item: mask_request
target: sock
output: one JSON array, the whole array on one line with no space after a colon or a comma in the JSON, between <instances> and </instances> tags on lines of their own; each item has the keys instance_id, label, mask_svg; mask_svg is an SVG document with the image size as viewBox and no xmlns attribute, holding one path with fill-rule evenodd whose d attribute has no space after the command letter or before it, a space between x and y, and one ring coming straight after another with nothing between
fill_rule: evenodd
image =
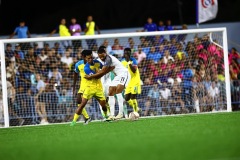
<instances>
[{"instance_id":1,"label":"sock","mask_svg":"<svg viewBox=\"0 0 240 160\"><path fill-rule=\"evenodd\" d=\"M115 115L115 97L113 96L109 96L109 100L110 110L110 115L113 116Z\"/></svg>"},{"instance_id":2,"label":"sock","mask_svg":"<svg viewBox=\"0 0 240 160\"><path fill-rule=\"evenodd\" d=\"M120 94L116 94L119 108L119 113L117 114L123 114L123 98L122 93L118 93Z\"/></svg>"},{"instance_id":3,"label":"sock","mask_svg":"<svg viewBox=\"0 0 240 160\"><path fill-rule=\"evenodd\" d=\"M111 114L110 113L110 107L108 102L106 102L107 111L107 115Z\"/></svg>"},{"instance_id":4,"label":"sock","mask_svg":"<svg viewBox=\"0 0 240 160\"><path fill-rule=\"evenodd\" d=\"M125 118L128 118L128 112L127 108L126 101L124 101L123 106L123 111Z\"/></svg>"},{"instance_id":5,"label":"sock","mask_svg":"<svg viewBox=\"0 0 240 160\"><path fill-rule=\"evenodd\" d=\"M138 112L139 108L138 107L138 103L136 99L132 99L133 107L134 112Z\"/></svg>"},{"instance_id":6,"label":"sock","mask_svg":"<svg viewBox=\"0 0 240 160\"><path fill-rule=\"evenodd\" d=\"M89 116L85 108L82 109L82 114L84 117L84 118L88 119L89 117ZM80 105L81 104L78 104L78 108Z\"/></svg>"},{"instance_id":7,"label":"sock","mask_svg":"<svg viewBox=\"0 0 240 160\"><path fill-rule=\"evenodd\" d=\"M102 115L104 118L104 113L102 109L102 107L98 101L99 108Z\"/></svg>"},{"instance_id":8,"label":"sock","mask_svg":"<svg viewBox=\"0 0 240 160\"><path fill-rule=\"evenodd\" d=\"M80 115L79 115L75 113L74 116L73 120L75 123L78 119Z\"/></svg>"},{"instance_id":9,"label":"sock","mask_svg":"<svg viewBox=\"0 0 240 160\"><path fill-rule=\"evenodd\" d=\"M131 99L127 101L129 105L133 108L133 103L132 99Z\"/></svg>"}]
</instances>

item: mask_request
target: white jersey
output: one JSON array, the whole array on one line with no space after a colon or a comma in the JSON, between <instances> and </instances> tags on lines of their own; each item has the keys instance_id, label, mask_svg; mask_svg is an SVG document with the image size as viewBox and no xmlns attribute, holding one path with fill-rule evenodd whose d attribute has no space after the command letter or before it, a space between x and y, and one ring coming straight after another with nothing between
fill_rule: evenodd
<instances>
[{"instance_id":1,"label":"white jersey","mask_svg":"<svg viewBox=\"0 0 240 160\"><path fill-rule=\"evenodd\" d=\"M117 76L123 74L124 72L128 72L127 68L125 68L121 62L115 57L111 55L107 55L103 65L106 66L113 66L115 67L113 71Z\"/></svg>"}]
</instances>

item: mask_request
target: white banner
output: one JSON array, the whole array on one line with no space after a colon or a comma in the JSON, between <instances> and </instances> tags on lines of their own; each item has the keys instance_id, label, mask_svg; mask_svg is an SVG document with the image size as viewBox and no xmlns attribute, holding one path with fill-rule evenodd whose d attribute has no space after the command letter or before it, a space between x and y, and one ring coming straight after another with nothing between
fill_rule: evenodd
<instances>
[{"instance_id":1,"label":"white banner","mask_svg":"<svg viewBox=\"0 0 240 160\"><path fill-rule=\"evenodd\" d=\"M200 23L208 21L213 19L216 18L218 10L218 1L216 0L197 0L198 2L198 23Z\"/></svg>"}]
</instances>

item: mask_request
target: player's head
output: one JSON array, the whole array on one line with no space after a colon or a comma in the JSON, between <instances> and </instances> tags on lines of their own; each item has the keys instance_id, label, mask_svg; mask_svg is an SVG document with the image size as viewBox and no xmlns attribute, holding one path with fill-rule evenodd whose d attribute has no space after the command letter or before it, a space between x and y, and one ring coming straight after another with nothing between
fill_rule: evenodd
<instances>
[{"instance_id":1,"label":"player's head","mask_svg":"<svg viewBox=\"0 0 240 160\"><path fill-rule=\"evenodd\" d=\"M82 55L83 55L85 60L87 61L85 62L92 63L93 60L92 51L93 50L87 49L82 51Z\"/></svg>"},{"instance_id":2,"label":"player's head","mask_svg":"<svg viewBox=\"0 0 240 160\"><path fill-rule=\"evenodd\" d=\"M124 51L124 58L127 58L125 59L130 58L131 54L131 49L129 48L125 48Z\"/></svg>"},{"instance_id":3,"label":"player's head","mask_svg":"<svg viewBox=\"0 0 240 160\"><path fill-rule=\"evenodd\" d=\"M103 61L105 61L105 59L107 55L106 47L104 46L100 46L98 50L98 57Z\"/></svg>"},{"instance_id":4,"label":"player's head","mask_svg":"<svg viewBox=\"0 0 240 160\"><path fill-rule=\"evenodd\" d=\"M92 58L93 60L92 54L92 50L83 50L81 54L82 54L82 58L87 62L91 60Z\"/></svg>"}]
</instances>

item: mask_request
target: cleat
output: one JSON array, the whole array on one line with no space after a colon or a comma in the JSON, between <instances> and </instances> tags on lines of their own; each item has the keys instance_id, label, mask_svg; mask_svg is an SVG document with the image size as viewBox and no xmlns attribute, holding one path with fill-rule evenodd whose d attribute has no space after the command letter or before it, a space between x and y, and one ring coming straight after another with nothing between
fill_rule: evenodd
<instances>
[{"instance_id":1,"label":"cleat","mask_svg":"<svg viewBox=\"0 0 240 160\"><path fill-rule=\"evenodd\" d=\"M87 118L89 119L85 119L84 125L88 125L88 123L92 121L91 117Z\"/></svg>"},{"instance_id":2,"label":"cleat","mask_svg":"<svg viewBox=\"0 0 240 160\"><path fill-rule=\"evenodd\" d=\"M107 118L106 119L107 122L114 121L115 119L115 117L114 116L110 116Z\"/></svg>"},{"instance_id":3,"label":"cleat","mask_svg":"<svg viewBox=\"0 0 240 160\"><path fill-rule=\"evenodd\" d=\"M115 118L116 120L121 119L123 118L123 114L118 114Z\"/></svg>"},{"instance_id":4,"label":"cleat","mask_svg":"<svg viewBox=\"0 0 240 160\"><path fill-rule=\"evenodd\" d=\"M75 120L74 122L73 120L70 125L71 126L75 126L76 124Z\"/></svg>"}]
</instances>

